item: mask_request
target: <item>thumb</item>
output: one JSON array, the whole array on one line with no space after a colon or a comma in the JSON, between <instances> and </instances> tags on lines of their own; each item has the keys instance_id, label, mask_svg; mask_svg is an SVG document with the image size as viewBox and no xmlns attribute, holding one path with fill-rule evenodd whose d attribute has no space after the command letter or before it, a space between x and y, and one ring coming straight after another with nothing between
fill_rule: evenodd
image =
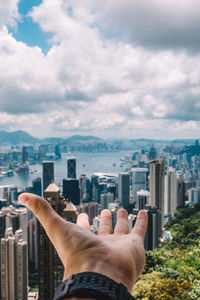
<instances>
[{"instance_id":1,"label":"thumb","mask_svg":"<svg viewBox=\"0 0 200 300\"><path fill-rule=\"evenodd\" d=\"M63 218L58 215L48 202L47 200L34 194L26 193L24 193L19 196L18 201L30 209L38 219L44 228L48 236L55 247L57 251L61 255L64 237L63 239L63 235L65 235L65 239L70 233L72 226L76 226L70 222L66 222Z\"/></svg>"}]
</instances>

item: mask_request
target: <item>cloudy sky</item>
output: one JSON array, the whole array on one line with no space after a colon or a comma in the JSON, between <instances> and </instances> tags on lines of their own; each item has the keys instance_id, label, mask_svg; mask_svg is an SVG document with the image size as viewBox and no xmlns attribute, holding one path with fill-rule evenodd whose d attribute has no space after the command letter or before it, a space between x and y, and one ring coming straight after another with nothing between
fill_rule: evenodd
<instances>
[{"instance_id":1,"label":"cloudy sky","mask_svg":"<svg viewBox=\"0 0 200 300\"><path fill-rule=\"evenodd\" d=\"M23 129L35 136L69 136L74 134L93 135L103 137L160 138L200 138L200 0L192 0L83 0L0 0L0 130L12 130Z\"/></svg>"}]
</instances>

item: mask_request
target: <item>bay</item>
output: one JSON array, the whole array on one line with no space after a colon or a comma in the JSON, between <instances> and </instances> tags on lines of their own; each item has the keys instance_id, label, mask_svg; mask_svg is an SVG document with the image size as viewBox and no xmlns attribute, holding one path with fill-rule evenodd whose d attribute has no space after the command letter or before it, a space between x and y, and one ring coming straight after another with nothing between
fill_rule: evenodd
<instances>
[{"instance_id":1,"label":"bay","mask_svg":"<svg viewBox=\"0 0 200 300\"><path fill-rule=\"evenodd\" d=\"M99 172L112 173L119 173L125 171L126 167L125 165L122 168L120 159L124 157L127 154L132 154L134 151L120 151L116 152L76 152L72 154L76 159L76 165L77 179L80 175L84 174L90 179L93 173ZM30 165L30 175L21 175L17 174L11 177L4 177L0 179L0 196L2 196L2 190L3 186L12 185L22 189L31 185L32 184L32 180L38 177L42 177L42 164ZM67 154L62 154L62 160L56 160L54 165L54 169L55 183L59 185L62 183L62 179L67 177Z\"/></svg>"}]
</instances>

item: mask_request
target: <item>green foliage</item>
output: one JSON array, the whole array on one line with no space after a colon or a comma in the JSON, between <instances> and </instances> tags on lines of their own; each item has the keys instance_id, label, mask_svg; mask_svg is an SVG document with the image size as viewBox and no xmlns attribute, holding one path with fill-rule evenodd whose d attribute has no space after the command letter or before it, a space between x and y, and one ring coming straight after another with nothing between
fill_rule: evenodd
<instances>
[{"instance_id":1,"label":"green foliage","mask_svg":"<svg viewBox=\"0 0 200 300\"><path fill-rule=\"evenodd\" d=\"M191 292L189 292L190 299L193 300L200 300L200 280L195 280L193 286L193 288Z\"/></svg>"},{"instance_id":2,"label":"green foliage","mask_svg":"<svg viewBox=\"0 0 200 300\"><path fill-rule=\"evenodd\" d=\"M136 299L144 299L145 295L150 289L153 283L158 282L162 279L164 278L163 274L160 272L153 271L152 273L148 274L141 275L140 280L138 280L134 287L132 294Z\"/></svg>"},{"instance_id":3,"label":"green foliage","mask_svg":"<svg viewBox=\"0 0 200 300\"><path fill-rule=\"evenodd\" d=\"M171 300L176 299L175 297L177 297L178 300L186 291L188 291L192 290L192 285L190 282L186 281L185 280L180 283L173 279L162 279L158 282L156 282L152 284L150 289L145 295L146 298L150 300L154 300L167 299Z\"/></svg>"},{"instance_id":4,"label":"green foliage","mask_svg":"<svg viewBox=\"0 0 200 300\"><path fill-rule=\"evenodd\" d=\"M146 264L143 274L134 286L133 294L136 299L151 300L151 299L155 300L159 299L168 300L172 299L183 300L200 300L200 226L199 222L200 218L200 203L191 208L177 209L174 217L169 220L165 227L171 232L173 239L164 247L156 249L153 251L147 251L146 256Z\"/></svg>"}]
</instances>

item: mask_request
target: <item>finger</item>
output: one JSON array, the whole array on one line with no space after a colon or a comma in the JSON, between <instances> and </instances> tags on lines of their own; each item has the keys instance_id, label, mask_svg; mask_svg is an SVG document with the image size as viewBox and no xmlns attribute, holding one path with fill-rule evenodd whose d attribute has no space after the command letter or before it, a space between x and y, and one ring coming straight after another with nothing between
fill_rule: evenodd
<instances>
[{"instance_id":1,"label":"finger","mask_svg":"<svg viewBox=\"0 0 200 300\"><path fill-rule=\"evenodd\" d=\"M86 213L82 213L78 215L77 221L77 225L78 225L83 228L89 230L90 230L90 228L88 216Z\"/></svg>"},{"instance_id":2,"label":"finger","mask_svg":"<svg viewBox=\"0 0 200 300\"><path fill-rule=\"evenodd\" d=\"M98 234L111 234L113 232L112 223L112 215L110 211L106 209L104 209L101 213L100 218L100 222L98 230Z\"/></svg>"},{"instance_id":3,"label":"finger","mask_svg":"<svg viewBox=\"0 0 200 300\"><path fill-rule=\"evenodd\" d=\"M142 211L139 211L135 225L131 232L131 233L135 233L137 234L144 240L147 228L148 222L148 216L146 211L144 210L140 210Z\"/></svg>"},{"instance_id":4,"label":"finger","mask_svg":"<svg viewBox=\"0 0 200 300\"><path fill-rule=\"evenodd\" d=\"M66 239L66 235L70 233L70 229L74 224L67 222L62 218L58 215L48 202L48 201L34 194L24 193L19 196L19 197L18 201L22 204L28 207L34 214L38 219L45 230L50 239L57 250L57 252L61 246L62 249L63 238L63 234L65 234ZM65 228L65 232L63 232L63 228ZM65 225L68 224L68 226Z\"/></svg>"},{"instance_id":5,"label":"finger","mask_svg":"<svg viewBox=\"0 0 200 300\"><path fill-rule=\"evenodd\" d=\"M126 210L122 208L118 210L117 215L117 221L114 232L116 234L128 234L129 232L128 218L128 214L127 210Z\"/></svg>"}]
</instances>

